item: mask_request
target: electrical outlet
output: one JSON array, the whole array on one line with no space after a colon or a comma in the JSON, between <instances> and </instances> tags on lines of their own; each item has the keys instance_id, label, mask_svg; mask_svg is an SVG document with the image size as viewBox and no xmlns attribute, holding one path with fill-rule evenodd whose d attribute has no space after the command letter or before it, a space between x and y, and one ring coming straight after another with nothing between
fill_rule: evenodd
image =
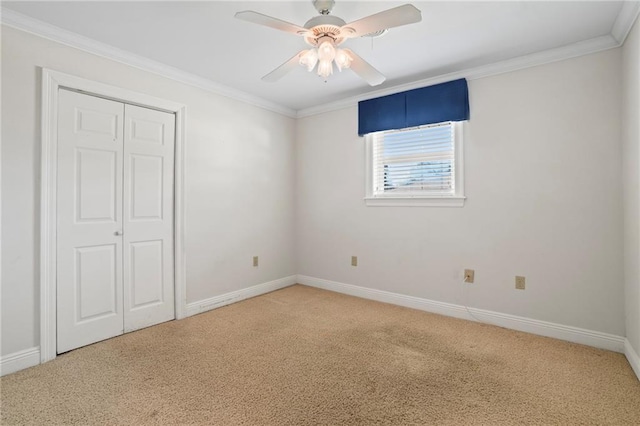
<instances>
[{"instance_id":1,"label":"electrical outlet","mask_svg":"<svg viewBox=\"0 0 640 426\"><path fill-rule=\"evenodd\" d=\"M465 269L464 272L464 282L467 283L474 283L474 270L470 269Z\"/></svg>"},{"instance_id":2,"label":"electrical outlet","mask_svg":"<svg viewBox=\"0 0 640 426\"><path fill-rule=\"evenodd\" d=\"M516 276L515 279L515 288L521 290L525 290L525 277L521 276Z\"/></svg>"},{"instance_id":3,"label":"electrical outlet","mask_svg":"<svg viewBox=\"0 0 640 426\"><path fill-rule=\"evenodd\" d=\"M253 265L254 267L258 267L259 263L259 259L258 256L253 256Z\"/></svg>"},{"instance_id":4,"label":"electrical outlet","mask_svg":"<svg viewBox=\"0 0 640 426\"><path fill-rule=\"evenodd\" d=\"M351 256L351 266L358 266L358 260L357 256Z\"/></svg>"}]
</instances>

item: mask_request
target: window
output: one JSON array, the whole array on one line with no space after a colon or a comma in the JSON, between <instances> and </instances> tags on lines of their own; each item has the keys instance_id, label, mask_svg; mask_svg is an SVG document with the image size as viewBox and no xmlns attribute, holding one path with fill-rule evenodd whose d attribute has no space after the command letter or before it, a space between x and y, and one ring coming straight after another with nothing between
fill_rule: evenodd
<instances>
[{"instance_id":1,"label":"window","mask_svg":"<svg viewBox=\"0 0 640 426\"><path fill-rule=\"evenodd\" d=\"M399 130L393 130L373 133L366 135L367 151L367 192L366 201L367 205L442 206L462 206L464 202L462 174L462 122L446 122Z\"/></svg>"}]
</instances>

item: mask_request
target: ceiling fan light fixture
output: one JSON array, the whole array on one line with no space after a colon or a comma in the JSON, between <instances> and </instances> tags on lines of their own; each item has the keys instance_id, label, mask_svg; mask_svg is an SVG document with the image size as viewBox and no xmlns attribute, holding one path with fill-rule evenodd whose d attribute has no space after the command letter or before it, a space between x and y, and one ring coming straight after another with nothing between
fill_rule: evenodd
<instances>
[{"instance_id":1,"label":"ceiling fan light fixture","mask_svg":"<svg viewBox=\"0 0 640 426\"><path fill-rule=\"evenodd\" d=\"M306 67L309 72L313 70L317 63L317 74L326 80L329 76L333 74L333 64L334 60L339 72L343 69L350 68L353 58L346 50L342 49L336 48L332 39L328 39L321 42L318 47L306 50L300 53L299 60L299 64Z\"/></svg>"}]
</instances>

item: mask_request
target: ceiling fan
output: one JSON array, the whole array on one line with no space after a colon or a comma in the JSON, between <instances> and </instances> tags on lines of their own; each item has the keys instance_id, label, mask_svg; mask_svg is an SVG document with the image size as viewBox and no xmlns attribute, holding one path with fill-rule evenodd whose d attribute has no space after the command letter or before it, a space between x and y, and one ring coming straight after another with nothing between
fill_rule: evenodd
<instances>
[{"instance_id":1,"label":"ceiling fan","mask_svg":"<svg viewBox=\"0 0 640 426\"><path fill-rule=\"evenodd\" d=\"M385 76L349 49L337 48L347 39L379 33L388 29L421 21L421 12L411 4L407 4L383 11L349 23L338 17L329 15L336 1L332 0L312 0L313 5L321 15L311 18L302 26L297 25L253 11L242 11L235 14L236 18L304 37L305 42L313 47L301 51L261 79L268 82L275 82L294 69L299 65L305 66L309 72L316 70L317 74L326 80L333 72L333 62L340 71L345 68L350 68L370 85L375 86L380 84L385 80Z\"/></svg>"}]
</instances>

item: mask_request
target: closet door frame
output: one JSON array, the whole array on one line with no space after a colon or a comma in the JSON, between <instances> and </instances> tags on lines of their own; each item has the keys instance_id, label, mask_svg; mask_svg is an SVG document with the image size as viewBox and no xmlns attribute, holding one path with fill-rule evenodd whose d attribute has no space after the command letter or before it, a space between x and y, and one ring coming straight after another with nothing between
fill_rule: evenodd
<instances>
[{"instance_id":1,"label":"closet door frame","mask_svg":"<svg viewBox=\"0 0 640 426\"><path fill-rule=\"evenodd\" d=\"M178 320L186 317L186 280L184 242L185 227L184 172L184 152L186 129L186 105L129 90L89 80L53 70L42 68L41 115L41 169L40 226L40 363L55 359L57 354L56 324L57 312L56 289L56 230L57 141L58 95L60 89L64 88L125 103L167 112L175 114L174 203L174 268L175 318Z\"/></svg>"}]
</instances>

